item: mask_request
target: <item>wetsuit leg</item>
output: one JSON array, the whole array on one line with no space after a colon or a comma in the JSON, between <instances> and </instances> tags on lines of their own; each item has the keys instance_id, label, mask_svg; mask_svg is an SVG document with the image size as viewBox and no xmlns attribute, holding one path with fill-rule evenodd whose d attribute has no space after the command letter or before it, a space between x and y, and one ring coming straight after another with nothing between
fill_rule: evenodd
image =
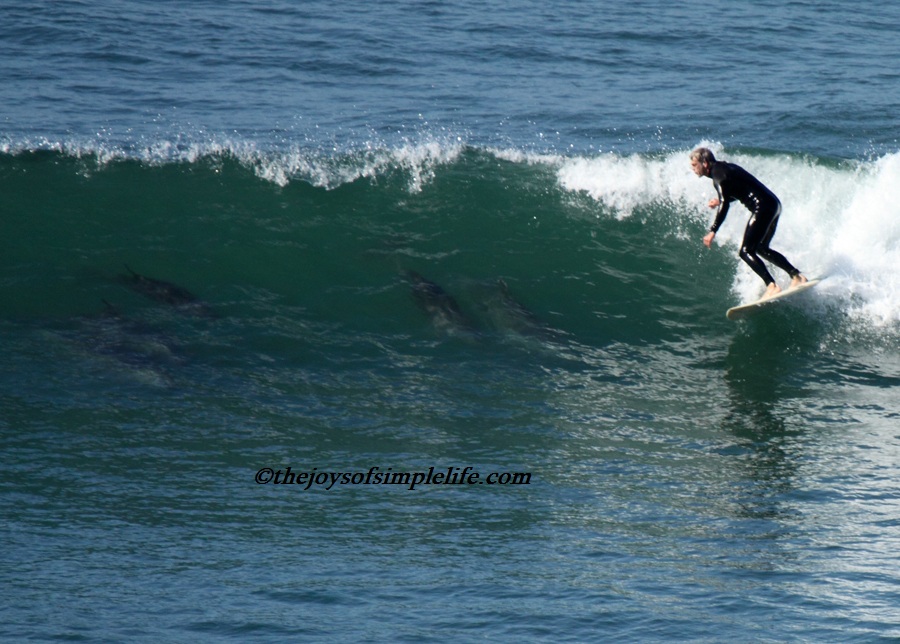
<instances>
[{"instance_id":1,"label":"wetsuit leg","mask_svg":"<svg viewBox=\"0 0 900 644\"><path fill-rule=\"evenodd\" d=\"M757 250L765 238L770 238L774 233L774 224L778 217L772 217L772 213L764 213L756 212L751 217L747 224L739 255L744 262L748 264L755 273L768 285L775 282L764 264L757 255ZM773 234L768 234L771 227Z\"/></svg>"},{"instance_id":2,"label":"wetsuit leg","mask_svg":"<svg viewBox=\"0 0 900 644\"><path fill-rule=\"evenodd\" d=\"M780 253L770 248L769 245L776 230L781 209L779 205L766 233L759 244L756 249L756 254L766 260L783 270L792 278L800 274L800 271L796 268Z\"/></svg>"}]
</instances>

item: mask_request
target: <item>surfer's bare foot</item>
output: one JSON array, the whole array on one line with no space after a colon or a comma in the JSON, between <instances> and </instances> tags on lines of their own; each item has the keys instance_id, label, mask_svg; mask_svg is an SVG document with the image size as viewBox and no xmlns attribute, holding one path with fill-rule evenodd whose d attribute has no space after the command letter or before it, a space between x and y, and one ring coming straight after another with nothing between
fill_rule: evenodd
<instances>
[{"instance_id":1,"label":"surfer's bare foot","mask_svg":"<svg viewBox=\"0 0 900 644\"><path fill-rule=\"evenodd\" d=\"M809 281L807 278L801 274L796 275L798 276L793 277L791 281L790 288L798 286Z\"/></svg>"},{"instance_id":2,"label":"surfer's bare foot","mask_svg":"<svg viewBox=\"0 0 900 644\"><path fill-rule=\"evenodd\" d=\"M765 292L760 299L766 299L781 292L781 289L776 283L772 283L767 286L767 288Z\"/></svg>"}]
</instances>

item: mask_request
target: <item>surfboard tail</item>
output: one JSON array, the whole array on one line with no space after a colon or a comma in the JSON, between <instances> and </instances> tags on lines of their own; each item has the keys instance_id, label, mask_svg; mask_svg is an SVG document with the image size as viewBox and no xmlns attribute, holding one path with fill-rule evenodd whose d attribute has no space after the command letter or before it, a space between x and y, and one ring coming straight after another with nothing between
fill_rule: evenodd
<instances>
[{"instance_id":1,"label":"surfboard tail","mask_svg":"<svg viewBox=\"0 0 900 644\"><path fill-rule=\"evenodd\" d=\"M794 287L786 289L776 294L766 298L762 298L755 301L730 308L726 312L726 318L732 321L742 319L759 311L784 299L801 293L817 285L821 281L818 279L813 279Z\"/></svg>"}]
</instances>

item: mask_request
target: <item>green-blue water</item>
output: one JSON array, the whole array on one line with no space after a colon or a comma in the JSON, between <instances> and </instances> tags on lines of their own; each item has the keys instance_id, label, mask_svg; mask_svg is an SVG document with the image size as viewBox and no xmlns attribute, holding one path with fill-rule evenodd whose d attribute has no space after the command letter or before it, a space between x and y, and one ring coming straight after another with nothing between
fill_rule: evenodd
<instances>
[{"instance_id":1,"label":"green-blue water","mask_svg":"<svg viewBox=\"0 0 900 644\"><path fill-rule=\"evenodd\" d=\"M799 3L590 5L349 4L344 13L324 4L193 3L185 7L124 2L115 16L76 2L8 7L0 53L0 262L0 639L7 641L543 641L864 642L900 639L898 460L900 360L898 177L894 8L882 7L877 21L857 5ZM747 213L735 205L711 250L703 246L713 185L692 175L687 154L700 143L751 170L778 194L785 207L773 244L821 285L742 323L727 322L724 310L758 295L762 284L736 257ZM746 43L710 24L729 15L748 27ZM718 56L691 56L705 36ZM432 482L409 485L402 476L430 473Z\"/></svg>"},{"instance_id":2,"label":"green-blue water","mask_svg":"<svg viewBox=\"0 0 900 644\"><path fill-rule=\"evenodd\" d=\"M300 182L279 187L228 157L152 166L37 153L2 158L10 216L3 237L3 480L7 637L121 639L330 637L422 639L434 634L591 640L610 632L632 639L717 639L723 631L748 639L825 639L896 633L892 612L895 532L893 462L897 448L895 388L900 381L895 329L858 322L814 296L737 326L724 320L723 310L736 301L727 276L737 269L732 251L697 252L703 224L675 202L641 205L622 219L584 194L560 188L555 165L510 162L485 152L464 150L417 192L402 167L329 190ZM254 483L258 469L329 472L423 471L468 467L479 473L528 472L532 481L520 486L279 486ZM126 266L186 288L207 302L211 316L157 302L130 288ZM460 318L418 307L407 270L431 279L459 304ZM722 275L699 290L698 274Z\"/></svg>"}]
</instances>

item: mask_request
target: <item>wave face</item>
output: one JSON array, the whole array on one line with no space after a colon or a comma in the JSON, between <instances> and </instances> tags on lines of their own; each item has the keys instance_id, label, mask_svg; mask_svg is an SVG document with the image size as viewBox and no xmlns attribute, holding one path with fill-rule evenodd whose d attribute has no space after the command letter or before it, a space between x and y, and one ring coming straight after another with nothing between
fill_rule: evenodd
<instances>
[{"instance_id":1,"label":"wave face","mask_svg":"<svg viewBox=\"0 0 900 644\"><path fill-rule=\"evenodd\" d=\"M722 333L719 317L726 307L758 296L761 282L735 256L747 217L741 206L733 208L711 252L698 243L712 216L703 205L713 194L712 184L689 173L686 149L651 155L555 156L500 149L476 149L452 142L429 142L329 156L301 151L265 155L243 148L188 150L174 158L169 148L132 155L79 150L8 151L0 160L11 231L1 240L2 304L6 316L78 314L126 297L114 278L126 263L139 272L185 284L239 316L263 301L290 303L327 322L354 325L413 325L399 276L412 270L445 287L459 290L474 319L483 308L475 291L498 280L569 331L615 338L618 320L648 343L670 334L697 333L697 325ZM735 151L724 156L749 168L778 194L785 206L774 244L809 276L827 278L813 296L795 304L810 315L894 335L900 316L896 267L900 252L899 207L890 195L900 179L900 154L855 163L760 151Z\"/></svg>"}]
</instances>

